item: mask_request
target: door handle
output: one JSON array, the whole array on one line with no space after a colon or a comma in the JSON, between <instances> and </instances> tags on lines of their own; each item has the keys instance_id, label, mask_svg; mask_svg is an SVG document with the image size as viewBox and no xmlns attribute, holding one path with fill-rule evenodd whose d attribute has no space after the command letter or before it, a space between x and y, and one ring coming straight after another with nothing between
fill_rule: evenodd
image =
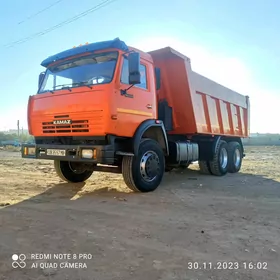
<instances>
[{"instance_id":1,"label":"door handle","mask_svg":"<svg viewBox=\"0 0 280 280\"><path fill-rule=\"evenodd\" d=\"M151 104L147 104L146 108L148 109L152 109L152 105Z\"/></svg>"}]
</instances>

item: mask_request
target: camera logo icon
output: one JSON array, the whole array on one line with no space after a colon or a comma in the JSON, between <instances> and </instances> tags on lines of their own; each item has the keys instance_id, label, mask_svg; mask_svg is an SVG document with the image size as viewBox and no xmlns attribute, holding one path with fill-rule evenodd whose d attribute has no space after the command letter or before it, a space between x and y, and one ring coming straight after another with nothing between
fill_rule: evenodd
<instances>
[{"instance_id":1,"label":"camera logo icon","mask_svg":"<svg viewBox=\"0 0 280 280\"><path fill-rule=\"evenodd\" d=\"M15 268L25 268L26 266L26 261L25 263L26 257L26 255L22 254L13 254L12 257L12 267Z\"/></svg>"}]
</instances>

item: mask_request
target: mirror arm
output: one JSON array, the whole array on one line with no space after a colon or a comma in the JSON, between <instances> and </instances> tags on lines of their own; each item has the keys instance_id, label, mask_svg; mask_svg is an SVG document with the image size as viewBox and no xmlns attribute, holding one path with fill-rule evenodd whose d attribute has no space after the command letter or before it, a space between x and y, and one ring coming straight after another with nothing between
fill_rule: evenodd
<instances>
[{"instance_id":1,"label":"mirror arm","mask_svg":"<svg viewBox=\"0 0 280 280\"><path fill-rule=\"evenodd\" d=\"M126 89L123 91L127 91L135 85L133 84L131 85Z\"/></svg>"},{"instance_id":2,"label":"mirror arm","mask_svg":"<svg viewBox=\"0 0 280 280\"><path fill-rule=\"evenodd\" d=\"M121 95L127 97L132 98L135 96L126 92L128 91L128 90L134 86L135 85L130 85L129 87L125 89L121 89Z\"/></svg>"}]
</instances>

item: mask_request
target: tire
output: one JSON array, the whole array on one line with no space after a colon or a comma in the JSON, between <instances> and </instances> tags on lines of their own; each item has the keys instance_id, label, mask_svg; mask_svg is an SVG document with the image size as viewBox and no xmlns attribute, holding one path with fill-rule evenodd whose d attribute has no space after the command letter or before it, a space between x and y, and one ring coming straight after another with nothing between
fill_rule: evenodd
<instances>
[{"instance_id":1,"label":"tire","mask_svg":"<svg viewBox=\"0 0 280 280\"><path fill-rule=\"evenodd\" d=\"M229 159L228 172L231 173L237 173L241 169L243 152L242 153L242 148L239 142L229 142L228 145Z\"/></svg>"},{"instance_id":2,"label":"tire","mask_svg":"<svg viewBox=\"0 0 280 280\"><path fill-rule=\"evenodd\" d=\"M60 178L61 179L67 182L76 183L84 182L85 181L92 175L93 171L93 170L82 169L81 167L81 170L76 170L73 168L79 168L79 164L81 165L82 163L69 162L67 161L54 160L54 164L55 170L57 174Z\"/></svg>"},{"instance_id":3,"label":"tire","mask_svg":"<svg viewBox=\"0 0 280 280\"><path fill-rule=\"evenodd\" d=\"M210 167L209 166L209 162L207 161L199 161L199 166L200 172L201 174L210 175L211 173Z\"/></svg>"},{"instance_id":4,"label":"tire","mask_svg":"<svg viewBox=\"0 0 280 280\"><path fill-rule=\"evenodd\" d=\"M214 157L212 161L209 161L209 165L210 169L212 175L219 176L223 176L227 174L228 170L228 162L229 164L228 157L228 145L226 141L222 140L220 140L217 146L216 151L214 155Z\"/></svg>"},{"instance_id":5,"label":"tire","mask_svg":"<svg viewBox=\"0 0 280 280\"><path fill-rule=\"evenodd\" d=\"M155 141L151 139L144 139L140 144L138 152L138 156L124 156L122 162L122 174L125 182L128 188L135 192L150 192L155 190L160 184L162 180L165 169L165 159L163 151L159 144ZM149 165L151 167L149 170Z\"/></svg>"}]
</instances>

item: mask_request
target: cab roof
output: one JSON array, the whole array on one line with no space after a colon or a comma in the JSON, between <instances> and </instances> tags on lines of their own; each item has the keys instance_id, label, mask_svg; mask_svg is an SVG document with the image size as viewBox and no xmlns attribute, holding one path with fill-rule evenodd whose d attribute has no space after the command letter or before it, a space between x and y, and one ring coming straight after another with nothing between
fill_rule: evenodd
<instances>
[{"instance_id":1,"label":"cab roof","mask_svg":"<svg viewBox=\"0 0 280 280\"><path fill-rule=\"evenodd\" d=\"M117 38L113 40L112 40L97 42L89 44L88 44L74 48L69 49L49 57L44 60L41 64L43 67L47 67L51 64L57 61L62 60L69 57L79 55L87 52L91 53L104 49L111 49L109 48L117 49L121 50L127 53L130 49L125 43L118 38Z\"/></svg>"}]
</instances>

